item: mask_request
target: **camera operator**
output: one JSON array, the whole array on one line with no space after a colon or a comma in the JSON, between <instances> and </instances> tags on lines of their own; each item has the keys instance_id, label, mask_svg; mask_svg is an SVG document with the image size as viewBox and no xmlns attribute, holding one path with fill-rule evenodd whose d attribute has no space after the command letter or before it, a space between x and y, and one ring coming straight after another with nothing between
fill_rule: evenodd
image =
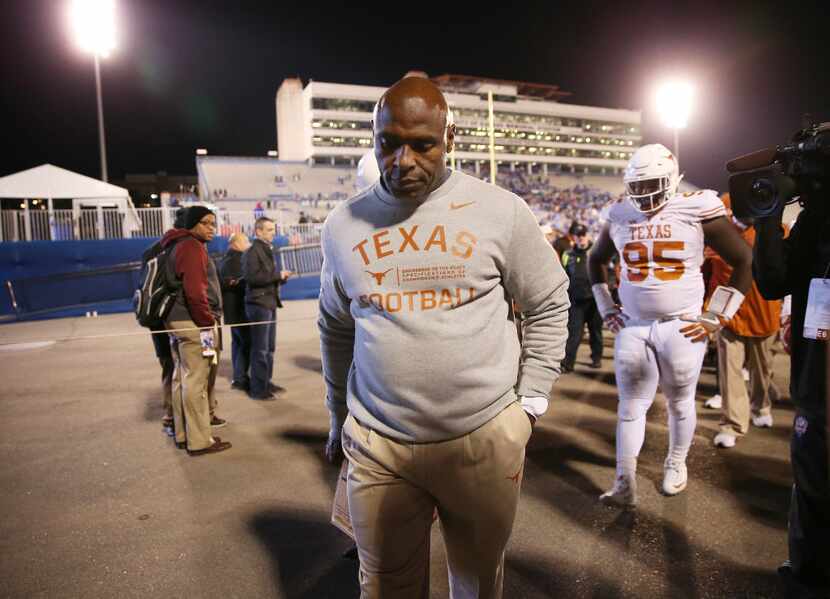
<instances>
[{"instance_id":1,"label":"camera operator","mask_svg":"<svg viewBox=\"0 0 830 599\"><path fill-rule=\"evenodd\" d=\"M791 442L791 459L794 481L789 517L789 560L778 570L785 576L790 576L801 597L830 597L830 485L828 481L827 360L827 338L822 333L822 323L805 331L805 320L809 304L811 312L823 303L825 312L830 296L830 189L827 185L830 170L825 163L813 183L801 191L800 200L804 208L789 236L785 239L782 225L783 201L771 215L756 218L755 225L757 237L754 249L753 274L761 295L770 300L792 295L791 392L796 411ZM830 328L830 324L823 322L823 329Z\"/></svg>"}]
</instances>

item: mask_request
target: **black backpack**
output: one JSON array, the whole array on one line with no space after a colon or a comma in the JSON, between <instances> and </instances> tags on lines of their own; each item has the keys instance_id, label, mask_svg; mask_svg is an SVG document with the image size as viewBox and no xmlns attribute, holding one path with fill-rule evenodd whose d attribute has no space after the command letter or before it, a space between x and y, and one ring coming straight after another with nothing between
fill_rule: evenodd
<instances>
[{"instance_id":1,"label":"black backpack","mask_svg":"<svg viewBox=\"0 0 830 599\"><path fill-rule=\"evenodd\" d=\"M145 251L142 257L142 266L140 276L140 284L134 293L133 306L137 321L141 326L153 329L163 327L165 320L173 306L181 285L178 281L172 278L169 271L169 264L176 241L166 247L162 247L161 242L157 242Z\"/></svg>"}]
</instances>

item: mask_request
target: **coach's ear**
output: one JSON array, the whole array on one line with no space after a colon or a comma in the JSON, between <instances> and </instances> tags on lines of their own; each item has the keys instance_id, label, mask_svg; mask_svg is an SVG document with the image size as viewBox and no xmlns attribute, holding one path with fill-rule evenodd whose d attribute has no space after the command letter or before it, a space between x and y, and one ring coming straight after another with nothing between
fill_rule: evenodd
<instances>
[{"instance_id":1,"label":"coach's ear","mask_svg":"<svg viewBox=\"0 0 830 599\"><path fill-rule=\"evenodd\" d=\"M454 147L454 141L456 133L456 125L451 123L447 125L445 133L445 139L446 153L449 154L453 151Z\"/></svg>"}]
</instances>

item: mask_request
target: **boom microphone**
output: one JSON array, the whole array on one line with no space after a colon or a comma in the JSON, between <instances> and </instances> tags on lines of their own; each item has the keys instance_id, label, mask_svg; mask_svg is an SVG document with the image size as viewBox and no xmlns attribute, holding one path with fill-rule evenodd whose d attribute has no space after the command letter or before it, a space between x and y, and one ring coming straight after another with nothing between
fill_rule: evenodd
<instances>
[{"instance_id":1,"label":"boom microphone","mask_svg":"<svg viewBox=\"0 0 830 599\"><path fill-rule=\"evenodd\" d=\"M772 147L750 153L733 159L726 164L727 172L734 173L762 168L770 165L776 159L778 152L777 147Z\"/></svg>"}]
</instances>

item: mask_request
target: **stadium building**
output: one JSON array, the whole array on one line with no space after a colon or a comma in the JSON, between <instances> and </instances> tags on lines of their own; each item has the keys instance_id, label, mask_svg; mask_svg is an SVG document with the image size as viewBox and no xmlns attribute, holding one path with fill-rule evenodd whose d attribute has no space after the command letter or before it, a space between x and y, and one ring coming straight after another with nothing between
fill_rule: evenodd
<instances>
[{"instance_id":1,"label":"stadium building","mask_svg":"<svg viewBox=\"0 0 830 599\"><path fill-rule=\"evenodd\" d=\"M641 145L640 111L576 105L561 101L569 95L556 86L455 75L442 75L432 79L442 89L453 112L457 133L453 158L456 168L483 179L490 179L489 94L493 98L496 183L524 198L541 222L561 231L575 218L596 229L601 205L622 192L622 173L632 153ZM200 198L225 210L249 212L264 210L283 223L298 222L303 211L308 219L322 220L332 207L355 193L354 166L373 145L371 126L374 105L387 88L382 87L309 81L305 86L299 78L284 79L277 92L275 106L278 157L239 157L198 155L196 159Z\"/></svg>"},{"instance_id":2,"label":"stadium building","mask_svg":"<svg viewBox=\"0 0 830 599\"><path fill-rule=\"evenodd\" d=\"M526 173L592 175L620 175L632 153L641 144L640 111L575 105L559 102L568 95L556 86L455 75L442 75L432 79L443 90L453 112L457 130L455 158L457 166L479 174L489 170L488 93L492 93L494 102L495 151L500 170L522 169ZM281 160L304 162L313 165L354 166L365 151L372 146L371 125L373 106L386 89L380 87L310 81L304 88L300 79L285 79L276 94L276 112L278 147Z\"/></svg>"}]
</instances>

